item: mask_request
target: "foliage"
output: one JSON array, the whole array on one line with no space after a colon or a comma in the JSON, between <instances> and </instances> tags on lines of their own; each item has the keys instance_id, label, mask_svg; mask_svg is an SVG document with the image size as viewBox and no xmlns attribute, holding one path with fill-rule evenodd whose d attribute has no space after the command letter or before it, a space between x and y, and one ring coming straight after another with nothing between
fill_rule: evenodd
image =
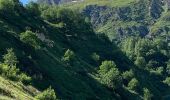
<instances>
[{"instance_id":1,"label":"foliage","mask_svg":"<svg viewBox=\"0 0 170 100\"><path fill-rule=\"evenodd\" d=\"M65 53L62 59L65 63L72 64L74 61L76 56L74 52L69 49L65 52Z\"/></svg>"},{"instance_id":2,"label":"foliage","mask_svg":"<svg viewBox=\"0 0 170 100\"><path fill-rule=\"evenodd\" d=\"M40 47L41 42L37 36L36 34L31 31L27 31L20 34L20 40L23 41L23 42L28 44L36 49L39 49Z\"/></svg>"},{"instance_id":3,"label":"foliage","mask_svg":"<svg viewBox=\"0 0 170 100\"><path fill-rule=\"evenodd\" d=\"M140 68L145 67L146 63L145 58L143 57L137 57L136 61L135 62L136 65L140 67Z\"/></svg>"},{"instance_id":4,"label":"foliage","mask_svg":"<svg viewBox=\"0 0 170 100\"><path fill-rule=\"evenodd\" d=\"M164 72L164 68L163 67L159 67L157 68L155 69L157 70L152 70L151 68L150 72L155 74L158 75L162 76L163 72Z\"/></svg>"},{"instance_id":5,"label":"foliage","mask_svg":"<svg viewBox=\"0 0 170 100\"><path fill-rule=\"evenodd\" d=\"M31 81L31 78L25 74L21 72L20 71L16 66L18 61L17 62L17 57L15 55L13 51L13 49L9 49L7 50L7 54L5 54L3 58L4 58L4 62L0 64L0 71L1 75L15 81L19 81L27 83Z\"/></svg>"},{"instance_id":6,"label":"foliage","mask_svg":"<svg viewBox=\"0 0 170 100\"><path fill-rule=\"evenodd\" d=\"M13 0L0 0L0 10L1 14L3 12L11 12L11 14L13 10L14 11L15 4Z\"/></svg>"},{"instance_id":7,"label":"foliage","mask_svg":"<svg viewBox=\"0 0 170 100\"><path fill-rule=\"evenodd\" d=\"M0 65L0 74L2 78L6 78L6 81L0 81L0 95L2 87L4 94L9 92L10 99L20 99L16 97L24 97L20 100L29 100L29 97L33 95L33 92L28 87L17 81L29 80L30 78L24 72L28 73L33 76L33 85L38 89L42 90L50 85L54 88L36 97L45 98L49 98L49 96L55 98L54 89L63 100L72 99L76 100L93 99L109 100L125 98L131 100L150 98L149 94L153 94L152 99L161 99L169 94L170 86L161 83L166 76L164 83L168 84L169 68L169 64L168 60L170 59L169 48L169 26L168 22L169 11L162 13L162 6L158 4L161 0L153 3L152 0L116 0L112 1L106 0L101 0L97 2L94 0L85 0L84 2L74 3L81 7L83 3L94 4L98 4L96 5L87 6L80 14L79 11L67 9L63 7L64 5L57 6L39 5L32 3L25 6L19 5L18 0L14 0L10 2L3 0L4 4L0 2L0 26L0 60L5 60ZM41 45L39 34L34 32L44 33L47 38L44 42L51 44L51 40L54 47L50 48L46 45ZM11 50L11 53L2 57L6 48L14 48L17 55L17 58ZM104 61L99 68L95 66L102 61ZM4 92L4 84L7 84L7 92ZM152 26L158 30L154 32L154 36L153 36ZM8 79L16 80L14 85L8 85L15 82ZM143 90L143 87L149 87L149 89ZM29 30L25 31L29 26L32 31ZM14 91L15 96L11 95ZM90 21L86 21L88 17ZM93 64L95 60L97 64ZM13 89L8 88L13 86ZM152 9L159 9L156 11ZM65 66L72 66L70 67L63 67ZM71 48L67 50L66 48Z\"/></svg>"},{"instance_id":8,"label":"foliage","mask_svg":"<svg viewBox=\"0 0 170 100\"><path fill-rule=\"evenodd\" d=\"M36 96L35 98L39 100L57 100L57 98L54 90L50 87L49 88L45 90L41 93Z\"/></svg>"},{"instance_id":9,"label":"foliage","mask_svg":"<svg viewBox=\"0 0 170 100\"><path fill-rule=\"evenodd\" d=\"M119 70L117 69L115 63L112 61L103 61L101 65L98 67L100 68L98 72L99 72L101 79L100 79L102 84L103 84L109 87L109 88L116 89L120 87L121 85L121 80L122 82Z\"/></svg>"},{"instance_id":10,"label":"foliage","mask_svg":"<svg viewBox=\"0 0 170 100\"><path fill-rule=\"evenodd\" d=\"M135 76L132 70L131 70L124 72L122 75L123 79L127 80L128 81L129 81Z\"/></svg>"},{"instance_id":11,"label":"foliage","mask_svg":"<svg viewBox=\"0 0 170 100\"><path fill-rule=\"evenodd\" d=\"M163 82L168 85L170 86L170 77L167 77Z\"/></svg>"},{"instance_id":12,"label":"foliage","mask_svg":"<svg viewBox=\"0 0 170 100\"><path fill-rule=\"evenodd\" d=\"M139 86L139 81L135 78L134 78L128 83L128 87L130 90L137 91L137 90Z\"/></svg>"},{"instance_id":13,"label":"foliage","mask_svg":"<svg viewBox=\"0 0 170 100\"><path fill-rule=\"evenodd\" d=\"M13 49L7 49L7 55L6 53L3 57L4 63L5 64L8 66L16 66L17 62L17 58L14 52L13 53Z\"/></svg>"},{"instance_id":14,"label":"foliage","mask_svg":"<svg viewBox=\"0 0 170 100\"><path fill-rule=\"evenodd\" d=\"M144 94L143 98L145 99L143 100L151 100L152 99L152 95L150 91L146 88L143 89Z\"/></svg>"}]
</instances>

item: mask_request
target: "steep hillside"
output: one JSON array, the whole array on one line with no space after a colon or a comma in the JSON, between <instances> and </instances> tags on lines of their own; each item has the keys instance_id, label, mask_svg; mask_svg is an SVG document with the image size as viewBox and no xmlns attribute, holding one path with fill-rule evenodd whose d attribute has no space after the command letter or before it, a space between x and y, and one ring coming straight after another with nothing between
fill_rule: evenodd
<instances>
[{"instance_id":1,"label":"steep hillside","mask_svg":"<svg viewBox=\"0 0 170 100\"><path fill-rule=\"evenodd\" d=\"M53 6L41 4L37 4L32 2L25 6L24 6L17 0L0 0L0 7L0 72L0 98L10 100L10 99L43 100L55 100L59 99L66 100L141 100L152 100L169 99L170 89L170 64L169 41L166 36L159 36L152 38L146 38L144 37L150 33L149 29L152 25L156 27L156 23L159 23L159 19L164 19L163 15L167 17L165 10L164 5L161 1L135 0L128 0L125 2L122 0L107 1L101 0L97 2L94 0L86 0L81 2L64 4L59 6ZM122 41L111 42L113 39ZM119 38L117 37L119 33L123 36ZM83 2L90 4L83 6ZM80 9L81 13L76 10Z\"/></svg>"},{"instance_id":2,"label":"steep hillside","mask_svg":"<svg viewBox=\"0 0 170 100\"><path fill-rule=\"evenodd\" d=\"M43 7L40 9L43 9L42 14L43 18L41 18L39 14L41 13L38 9L38 5L34 4L35 3L28 5L25 9L19 2L13 2L9 1L2 1L5 3L1 3L0 14L1 26L0 30L1 34L0 44L1 50L0 49L1 58L5 53L7 48L13 48L14 51L19 61L17 68L31 76L32 80L31 84L35 87L40 90L44 90L50 86L55 90L57 95L59 95L59 98L68 99L94 99L100 98L98 99L118 98L114 92L113 94L98 82L95 78L96 68L102 60L114 60L124 71L128 66L121 65L119 61L126 61L123 63L127 64L126 58L115 59L122 55L118 48L111 43L105 36L97 36L93 31L90 24L85 22L83 17L79 14L72 11L66 9L50 8ZM56 14L60 14L61 18L57 18L52 15L53 19L47 20L49 16L48 15L46 19L46 11L50 13L50 11L56 11ZM91 56L94 54L100 55L100 62L94 60L96 59ZM6 10L6 4L10 7ZM106 49L100 49L104 47Z\"/></svg>"}]
</instances>

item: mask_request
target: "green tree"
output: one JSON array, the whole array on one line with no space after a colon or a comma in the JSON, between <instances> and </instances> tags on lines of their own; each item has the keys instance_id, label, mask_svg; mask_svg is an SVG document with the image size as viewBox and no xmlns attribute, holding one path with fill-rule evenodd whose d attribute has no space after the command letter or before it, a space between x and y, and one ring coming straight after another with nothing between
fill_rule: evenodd
<instances>
[{"instance_id":1,"label":"green tree","mask_svg":"<svg viewBox=\"0 0 170 100\"><path fill-rule=\"evenodd\" d=\"M14 52L13 53L13 49L7 49L7 55L6 53L3 57L4 63L5 64L8 66L16 66L17 62L18 62L17 59L17 58Z\"/></svg>"},{"instance_id":2,"label":"green tree","mask_svg":"<svg viewBox=\"0 0 170 100\"><path fill-rule=\"evenodd\" d=\"M54 90L50 87L44 91L36 96L35 98L39 100L57 100L57 98Z\"/></svg>"},{"instance_id":3,"label":"green tree","mask_svg":"<svg viewBox=\"0 0 170 100\"><path fill-rule=\"evenodd\" d=\"M134 78L128 83L128 87L130 90L137 91L138 87L139 87L139 83L137 79L135 78Z\"/></svg>"},{"instance_id":4,"label":"green tree","mask_svg":"<svg viewBox=\"0 0 170 100\"><path fill-rule=\"evenodd\" d=\"M135 62L136 66L140 67L141 68L145 68L146 64L145 58L143 57L137 57L136 61Z\"/></svg>"},{"instance_id":5,"label":"green tree","mask_svg":"<svg viewBox=\"0 0 170 100\"><path fill-rule=\"evenodd\" d=\"M41 42L40 41L36 34L34 32L30 31L27 30L27 31L20 34L20 40L23 41L23 42L28 44L36 49L39 49L40 47Z\"/></svg>"},{"instance_id":6,"label":"green tree","mask_svg":"<svg viewBox=\"0 0 170 100\"><path fill-rule=\"evenodd\" d=\"M13 0L0 0L0 12L1 14L5 14L5 12L8 13L10 12L11 14L14 10L15 4Z\"/></svg>"},{"instance_id":7,"label":"green tree","mask_svg":"<svg viewBox=\"0 0 170 100\"><path fill-rule=\"evenodd\" d=\"M4 62L0 64L0 73L1 75L10 79L14 81L19 81L23 82L28 83L31 81L31 77L28 76L20 71L19 68L16 67L17 61L18 63L17 58L14 52L13 53L13 49L8 49L7 52L8 53L3 56Z\"/></svg>"},{"instance_id":8,"label":"green tree","mask_svg":"<svg viewBox=\"0 0 170 100\"><path fill-rule=\"evenodd\" d=\"M62 57L62 60L67 63L71 63L75 60L76 56L74 52L69 49L65 52L63 59Z\"/></svg>"},{"instance_id":9,"label":"green tree","mask_svg":"<svg viewBox=\"0 0 170 100\"><path fill-rule=\"evenodd\" d=\"M143 99L146 100L151 100L152 96L151 92L146 88L144 88L143 91L144 92Z\"/></svg>"},{"instance_id":10,"label":"green tree","mask_svg":"<svg viewBox=\"0 0 170 100\"><path fill-rule=\"evenodd\" d=\"M124 79L128 81L130 81L134 76L134 74L132 70L131 70L124 72L122 75L123 79Z\"/></svg>"},{"instance_id":11,"label":"green tree","mask_svg":"<svg viewBox=\"0 0 170 100\"><path fill-rule=\"evenodd\" d=\"M105 61L103 62L102 63L102 64L99 68L99 72L98 70L100 77L100 79L101 83L109 87L109 88L116 89L120 87L122 82L122 79L119 71L116 67L116 64L112 61Z\"/></svg>"}]
</instances>

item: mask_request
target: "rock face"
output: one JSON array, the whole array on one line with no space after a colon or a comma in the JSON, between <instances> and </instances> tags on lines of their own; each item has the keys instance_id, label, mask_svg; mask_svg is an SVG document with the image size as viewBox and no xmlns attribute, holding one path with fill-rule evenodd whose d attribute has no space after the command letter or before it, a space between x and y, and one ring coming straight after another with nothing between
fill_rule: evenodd
<instances>
[{"instance_id":1,"label":"rock face","mask_svg":"<svg viewBox=\"0 0 170 100\"><path fill-rule=\"evenodd\" d=\"M38 3L42 3L51 4L59 4L60 0L37 0Z\"/></svg>"},{"instance_id":2,"label":"rock face","mask_svg":"<svg viewBox=\"0 0 170 100\"><path fill-rule=\"evenodd\" d=\"M42 3L53 4L60 4L72 2L76 2L85 1L83 0L37 0L38 3Z\"/></svg>"}]
</instances>

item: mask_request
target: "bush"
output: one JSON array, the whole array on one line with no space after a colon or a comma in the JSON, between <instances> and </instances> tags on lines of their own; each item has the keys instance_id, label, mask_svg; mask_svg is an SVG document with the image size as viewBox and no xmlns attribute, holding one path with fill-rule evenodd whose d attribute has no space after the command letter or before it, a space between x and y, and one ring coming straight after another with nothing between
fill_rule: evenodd
<instances>
[{"instance_id":1,"label":"bush","mask_svg":"<svg viewBox=\"0 0 170 100\"><path fill-rule=\"evenodd\" d=\"M163 76L164 68L163 67L160 67L156 68L156 70L150 69L150 73L161 76L162 74Z\"/></svg>"},{"instance_id":2,"label":"bush","mask_svg":"<svg viewBox=\"0 0 170 100\"><path fill-rule=\"evenodd\" d=\"M119 71L116 67L115 63L112 61L104 61L103 63L102 61L102 65L98 68L100 68L98 72L99 72L100 78L101 83L109 87L109 88L116 89L120 87L122 82L121 76Z\"/></svg>"},{"instance_id":3,"label":"bush","mask_svg":"<svg viewBox=\"0 0 170 100\"><path fill-rule=\"evenodd\" d=\"M39 100L57 100L57 98L54 90L50 87L44 91L36 96L35 98Z\"/></svg>"},{"instance_id":4,"label":"bush","mask_svg":"<svg viewBox=\"0 0 170 100\"><path fill-rule=\"evenodd\" d=\"M134 76L134 74L132 70L131 70L124 72L122 75L123 79L124 79L128 81L130 81Z\"/></svg>"},{"instance_id":5,"label":"bush","mask_svg":"<svg viewBox=\"0 0 170 100\"><path fill-rule=\"evenodd\" d=\"M27 82L27 83L31 81L31 77L29 77L25 74L20 71L17 67L16 68L17 61L18 63L17 58L14 52L13 53L13 49L8 49L7 51L7 55L6 53L3 58L4 60L4 62L0 64L0 73L1 75L10 79L14 81L18 81Z\"/></svg>"},{"instance_id":6,"label":"bush","mask_svg":"<svg viewBox=\"0 0 170 100\"><path fill-rule=\"evenodd\" d=\"M143 99L146 100L151 100L152 96L151 92L146 88L143 89L144 94Z\"/></svg>"},{"instance_id":7,"label":"bush","mask_svg":"<svg viewBox=\"0 0 170 100\"><path fill-rule=\"evenodd\" d=\"M31 31L27 31L20 34L20 40L23 42L28 44L36 49L39 49L40 47L40 43L41 43L39 39L36 34Z\"/></svg>"},{"instance_id":8,"label":"bush","mask_svg":"<svg viewBox=\"0 0 170 100\"><path fill-rule=\"evenodd\" d=\"M70 64L72 64L76 57L75 53L69 49L65 52L63 59L62 57L62 59L65 63Z\"/></svg>"},{"instance_id":9,"label":"bush","mask_svg":"<svg viewBox=\"0 0 170 100\"><path fill-rule=\"evenodd\" d=\"M100 67L99 65L99 73L101 76L104 75L109 72L112 68L116 68L116 66L114 62L112 61L103 61L101 65Z\"/></svg>"},{"instance_id":10,"label":"bush","mask_svg":"<svg viewBox=\"0 0 170 100\"><path fill-rule=\"evenodd\" d=\"M19 76L19 81L21 81L26 84L27 84L31 82L31 77L27 76L25 73L21 73Z\"/></svg>"},{"instance_id":11,"label":"bush","mask_svg":"<svg viewBox=\"0 0 170 100\"><path fill-rule=\"evenodd\" d=\"M16 66L17 62L17 58L13 51L13 49L8 49L7 52L8 53L3 56L4 64L6 64L8 66Z\"/></svg>"},{"instance_id":12,"label":"bush","mask_svg":"<svg viewBox=\"0 0 170 100\"><path fill-rule=\"evenodd\" d=\"M136 61L135 62L136 66L140 67L141 68L145 68L146 66L146 62L144 57L137 57Z\"/></svg>"},{"instance_id":13,"label":"bush","mask_svg":"<svg viewBox=\"0 0 170 100\"><path fill-rule=\"evenodd\" d=\"M139 84L138 80L135 78L134 78L128 83L128 87L130 90L137 91Z\"/></svg>"},{"instance_id":14,"label":"bush","mask_svg":"<svg viewBox=\"0 0 170 100\"><path fill-rule=\"evenodd\" d=\"M170 77L167 77L163 82L169 86L170 86Z\"/></svg>"}]
</instances>

